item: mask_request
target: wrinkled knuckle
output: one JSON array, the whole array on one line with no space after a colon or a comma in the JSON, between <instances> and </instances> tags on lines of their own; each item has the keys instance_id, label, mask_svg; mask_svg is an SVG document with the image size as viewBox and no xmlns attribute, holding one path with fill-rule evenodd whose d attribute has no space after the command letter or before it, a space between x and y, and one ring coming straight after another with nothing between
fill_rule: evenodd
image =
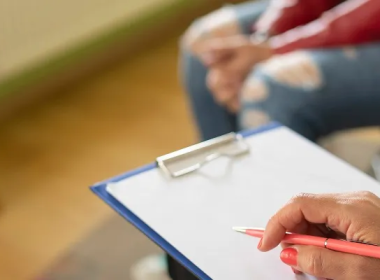
<instances>
[{"instance_id":1,"label":"wrinkled knuckle","mask_svg":"<svg viewBox=\"0 0 380 280\"><path fill-rule=\"evenodd\" d=\"M323 267L325 266L324 264L322 255L319 253L314 253L316 254L311 254L306 264L305 271L306 272L312 275L319 276L319 275L323 274L325 268Z\"/></svg>"}]
</instances>

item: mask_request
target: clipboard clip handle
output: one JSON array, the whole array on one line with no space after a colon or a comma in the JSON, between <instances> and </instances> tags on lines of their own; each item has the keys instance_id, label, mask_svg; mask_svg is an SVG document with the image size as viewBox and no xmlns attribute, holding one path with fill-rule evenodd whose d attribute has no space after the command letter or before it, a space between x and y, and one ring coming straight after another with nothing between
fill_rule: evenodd
<instances>
[{"instance_id":1,"label":"clipboard clip handle","mask_svg":"<svg viewBox=\"0 0 380 280\"><path fill-rule=\"evenodd\" d=\"M164 156L158 157L156 160L157 166L170 177L175 178L191 173L201 168L205 165L219 158L224 157L233 158L250 152L249 146L240 134L230 133L225 135L209 140L169 154Z\"/></svg>"}]
</instances>

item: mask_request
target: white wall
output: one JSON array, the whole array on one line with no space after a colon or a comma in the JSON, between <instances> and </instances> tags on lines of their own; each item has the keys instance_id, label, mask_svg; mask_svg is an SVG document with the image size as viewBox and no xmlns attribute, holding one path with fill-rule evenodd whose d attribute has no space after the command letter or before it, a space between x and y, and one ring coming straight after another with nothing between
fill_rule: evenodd
<instances>
[{"instance_id":1,"label":"white wall","mask_svg":"<svg viewBox=\"0 0 380 280\"><path fill-rule=\"evenodd\" d=\"M110 28L127 19L132 19L149 10L163 4L173 3L180 0L0 0L0 82L10 75L30 65L66 49L75 44Z\"/></svg>"}]
</instances>

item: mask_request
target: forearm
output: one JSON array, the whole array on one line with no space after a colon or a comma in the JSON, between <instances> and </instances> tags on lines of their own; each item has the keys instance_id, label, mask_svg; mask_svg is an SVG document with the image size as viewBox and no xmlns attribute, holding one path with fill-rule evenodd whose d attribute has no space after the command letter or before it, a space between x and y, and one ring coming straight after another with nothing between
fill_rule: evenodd
<instances>
[{"instance_id":1,"label":"forearm","mask_svg":"<svg viewBox=\"0 0 380 280\"><path fill-rule=\"evenodd\" d=\"M320 18L300 27L297 27L286 32L272 37L269 42L275 53L284 53L298 49L329 47L357 44L380 40L380 0L351 0L343 3L324 13Z\"/></svg>"},{"instance_id":2,"label":"forearm","mask_svg":"<svg viewBox=\"0 0 380 280\"><path fill-rule=\"evenodd\" d=\"M341 0L272 0L266 12L260 17L255 26L256 31L269 33L273 35L281 34L287 31L302 25L304 25L320 17L323 12L332 8L341 2Z\"/></svg>"}]
</instances>

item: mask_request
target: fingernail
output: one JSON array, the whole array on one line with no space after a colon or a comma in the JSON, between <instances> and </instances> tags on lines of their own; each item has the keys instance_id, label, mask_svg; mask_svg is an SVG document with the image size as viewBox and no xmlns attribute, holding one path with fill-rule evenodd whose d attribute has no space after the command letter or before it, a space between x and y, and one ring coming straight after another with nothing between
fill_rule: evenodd
<instances>
[{"instance_id":1,"label":"fingernail","mask_svg":"<svg viewBox=\"0 0 380 280\"><path fill-rule=\"evenodd\" d=\"M283 250L280 255L281 260L286 264L292 266L296 266L297 264L297 251L293 248L287 248Z\"/></svg>"},{"instance_id":2,"label":"fingernail","mask_svg":"<svg viewBox=\"0 0 380 280\"><path fill-rule=\"evenodd\" d=\"M293 273L298 274L300 274L303 273L297 270L292 267L291 268L293 272Z\"/></svg>"},{"instance_id":3,"label":"fingernail","mask_svg":"<svg viewBox=\"0 0 380 280\"><path fill-rule=\"evenodd\" d=\"M261 238L258 244L257 248L260 249L262 245L262 238Z\"/></svg>"}]
</instances>

